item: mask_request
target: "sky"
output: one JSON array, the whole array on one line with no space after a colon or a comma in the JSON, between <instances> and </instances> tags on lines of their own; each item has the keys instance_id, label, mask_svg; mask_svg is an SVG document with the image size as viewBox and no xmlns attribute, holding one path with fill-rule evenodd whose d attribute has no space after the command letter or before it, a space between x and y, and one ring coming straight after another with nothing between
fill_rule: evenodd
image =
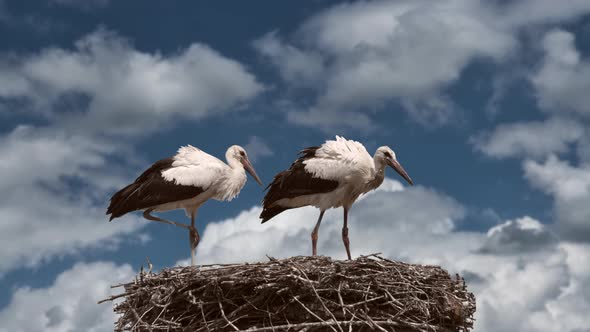
<instances>
[{"instance_id":1,"label":"sky","mask_svg":"<svg viewBox=\"0 0 590 332\"><path fill-rule=\"evenodd\" d=\"M221 159L231 144L244 145L263 183L291 164L298 151L339 135L362 142L371 154L381 145L389 145L417 185L409 188L392 169L380 189L362 197L351 210L349 232L353 256L379 252L389 258L420 264L435 264L464 276L477 299L475 331L588 331L587 314L590 310L590 44L590 0L419 0L206 2L186 1L44 0L38 1L0 0L0 192L0 331L111 331L116 318L109 303L95 304L115 291L108 286L132 279L149 256L155 269L188 263L189 247L184 230L143 220L136 212L110 222L105 214L110 196L135 178L154 161L173 155L180 146L191 144ZM196 258L199 263L242 262L311 254L310 234L319 213L313 207L290 210L261 226L258 219L263 191L250 177L238 198L230 202L207 202L199 211L197 222L202 238ZM340 235L342 211L327 211L318 239L318 253L340 259L346 258ZM165 213L168 219L186 222L184 211Z\"/></svg>"}]
</instances>

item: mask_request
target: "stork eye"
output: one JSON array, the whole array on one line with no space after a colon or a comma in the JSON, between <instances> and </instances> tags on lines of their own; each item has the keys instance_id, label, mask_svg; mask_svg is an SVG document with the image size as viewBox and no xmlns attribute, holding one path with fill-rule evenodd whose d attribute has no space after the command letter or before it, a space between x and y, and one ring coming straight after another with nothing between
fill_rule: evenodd
<instances>
[{"instance_id":1,"label":"stork eye","mask_svg":"<svg viewBox=\"0 0 590 332\"><path fill-rule=\"evenodd\" d=\"M384 151L384 156L387 158L392 158L392 156L387 150L385 153Z\"/></svg>"},{"instance_id":2,"label":"stork eye","mask_svg":"<svg viewBox=\"0 0 590 332\"><path fill-rule=\"evenodd\" d=\"M245 157L245 152L244 151L240 151L240 155L243 157Z\"/></svg>"}]
</instances>

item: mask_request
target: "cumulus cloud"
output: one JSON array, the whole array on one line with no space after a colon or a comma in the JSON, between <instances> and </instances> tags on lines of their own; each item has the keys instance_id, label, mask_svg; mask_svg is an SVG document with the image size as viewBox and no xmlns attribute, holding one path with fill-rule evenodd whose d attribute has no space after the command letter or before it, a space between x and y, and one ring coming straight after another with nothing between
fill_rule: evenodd
<instances>
[{"instance_id":1,"label":"cumulus cloud","mask_svg":"<svg viewBox=\"0 0 590 332\"><path fill-rule=\"evenodd\" d=\"M590 62L581 58L579 51L575 47L573 34L564 30L556 29L546 34L543 40L543 49L545 53L545 57L539 69L530 78L536 90L540 107L551 112L570 112L586 116L590 113L590 96L587 92L590 88Z\"/></svg>"},{"instance_id":2,"label":"cumulus cloud","mask_svg":"<svg viewBox=\"0 0 590 332\"><path fill-rule=\"evenodd\" d=\"M23 100L29 103L29 108L41 111L52 110L47 116L69 130L96 131L103 133L143 133L157 126L165 125L169 120L180 117L194 119L237 109L239 105L255 96L263 90L263 86L240 63L227 58L205 45L196 43L177 53L166 56L158 53L146 53L135 50L129 42L110 31L100 29L76 42L73 50L52 47L42 50L39 54L26 56L18 59L8 58L0 61L0 97L10 100Z\"/></svg>"},{"instance_id":3,"label":"cumulus cloud","mask_svg":"<svg viewBox=\"0 0 590 332\"><path fill-rule=\"evenodd\" d=\"M521 27L527 25L553 23L557 23L581 16L590 10L590 3L584 0L566 0L560 3L550 0L521 0L517 1L495 1L488 4L495 11L500 24L504 24L516 27Z\"/></svg>"},{"instance_id":4,"label":"cumulus cloud","mask_svg":"<svg viewBox=\"0 0 590 332\"><path fill-rule=\"evenodd\" d=\"M430 189L416 187L402 191L402 184L393 180L386 180L381 190L368 195L354 205L350 212L349 230L352 252L357 255L369 251L384 251L398 258L408 257L407 244L411 241L434 241L438 234L445 233L454 227L453 219L459 219L464 215L464 209L455 201ZM249 261L264 259L266 254L278 257L307 254L311 251L310 235L319 214L318 210L313 208L303 208L286 211L267 223L261 225L258 217L261 211L257 206L233 218L217 223L208 223L198 250L197 259L200 263ZM340 258L346 257L340 234L342 226L342 210L327 210L322 223L318 245L318 253ZM396 234L395 241L377 235L385 229L389 229L389 234ZM418 240L404 236L409 233L414 234L418 229L425 230ZM452 246L455 244L441 242L439 247Z\"/></svg>"},{"instance_id":5,"label":"cumulus cloud","mask_svg":"<svg viewBox=\"0 0 590 332\"><path fill-rule=\"evenodd\" d=\"M493 131L474 136L471 140L477 150L487 155L495 158L520 157L543 158L550 154L567 152L569 145L578 141L585 135L585 129L583 124L575 120L557 117L542 121L525 122L505 124L497 126Z\"/></svg>"},{"instance_id":6,"label":"cumulus cloud","mask_svg":"<svg viewBox=\"0 0 590 332\"><path fill-rule=\"evenodd\" d=\"M550 1L523 1L496 3L461 0L429 1L362 1L336 5L310 17L290 39L284 40L274 31L255 41L255 48L274 65L285 82L294 88L312 86L319 93L310 105L300 105L301 110L289 111L288 119L295 123L308 126L326 125L368 128L372 122L372 114L387 109L393 111L404 110L413 120L430 125L443 124L453 119L455 106L445 94L445 89L458 80L466 67L475 60L481 60L502 63L509 59L518 45L517 36L521 28L539 24L566 21L590 11L590 6L584 1L569 1L567 5L556 5Z\"/></svg>"},{"instance_id":7,"label":"cumulus cloud","mask_svg":"<svg viewBox=\"0 0 590 332\"><path fill-rule=\"evenodd\" d=\"M486 233L462 231L455 226L464 217L465 208L449 196L420 186L405 188L397 181L387 179L379 190L366 195L352 207L349 225L349 232L353 256L381 252L388 257L415 263L439 264L452 273L458 272L470 279L469 287L476 294L478 305L476 316L476 331L508 331L543 332L583 330L588 325L582 320L590 304L586 289L590 286L590 247L586 244L558 241L542 223L530 217L519 218L493 227ZM261 226L258 217L261 208L253 207L232 218L207 225L198 252L199 263L253 261L266 260L265 254L275 257L286 257L294 255L308 255L311 250L310 234L318 215L317 209L303 208L287 211ZM328 210L319 232L318 253L343 260L346 254L341 240L342 210Z\"/></svg>"},{"instance_id":8,"label":"cumulus cloud","mask_svg":"<svg viewBox=\"0 0 590 332\"><path fill-rule=\"evenodd\" d=\"M590 208L588 204L590 200L590 165L584 164L577 166L572 166L566 161L560 160L556 156L552 156L542 163L530 160L525 161L523 165L525 176L533 186L554 197L554 206L558 229L565 237L575 240L582 241L590 241Z\"/></svg>"},{"instance_id":9,"label":"cumulus cloud","mask_svg":"<svg viewBox=\"0 0 590 332\"><path fill-rule=\"evenodd\" d=\"M307 51L302 50L293 45L285 43L279 38L275 30L254 41L253 45L258 52L270 60L274 66L278 69L282 79L297 86L315 86L321 81L324 69L324 59L319 52Z\"/></svg>"},{"instance_id":10,"label":"cumulus cloud","mask_svg":"<svg viewBox=\"0 0 590 332\"><path fill-rule=\"evenodd\" d=\"M590 101L587 91L590 87L590 63L582 59L574 43L574 35L564 30L556 29L546 33L543 39L543 50L545 55L538 68L530 76L540 108L552 114L546 120L515 123L500 125L492 131L475 136L471 140L477 150L495 158L520 157L524 159L523 165L524 175L531 185L554 198L554 210L556 231L563 237L575 241L588 241L590 237L590 227L587 221L590 217L590 209L587 203L590 198L589 136L585 119ZM562 155L575 147L579 162L577 165L566 161ZM574 1L571 5L581 5ZM552 6L546 3L542 6Z\"/></svg>"},{"instance_id":11,"label":"cumulus cloud","mask_svg":"<svg viewBox=\"0 0 590 332\"><path fill-rule=\"evenodd\" d=\"M265 36L257 42L257 49L277 66L282 77L289 83L296 85L302 82L312 82L322 90L315 104L301 114L291 114L289 119L300 124L311 125L306 119L328 118L351 126L366 126L365 121L359 122L354 114L363 109L379 109L388 101L399 101L414 119L424 122L443 122L447 120L450 106L448 100L440 95L439 91L458 78L463 67L474 58L483 57L498 60L505 56L515 42L511 35L486 23L486 19L477 7L464 1L446 1L438 3L374 1L338 5L310 18L301 28L299 34L302 46L298 47L283 41L274 33ZM343 122L339 116L341 112L346 114L350 121Z\"/></svg>"},{"instance_id":12,"label":"cumulus cloud","mask_svg":"<svg viewBox=\"0 0 590 332\"><path fill-rule=\"evenodd\" d=\"M528 160L524 163L525 175L533 185L549 194L561 197L565 199L570 199L586 195L590 192L590 170L588 166L582 167L574 167L567 162L559 159L555 156L551 156L543 163Z\"/></svg>"},{"instance_id":13,"label":"cumulus cloud","mask_svg":"<svg viewBox=\"0 0 590 332\"><path fill-rule=\"evenodd\" d=\"M0 154L4 157L0 161L0 171L5 175L0 180L0 191L7 193L0 203L0 214L3 218L0 228L0 273L22 266L34 266L57 256L75 253L83 249L94 247L114 248L126 237L140 231L143 224L138 223L136 218L129 217L124 221L108 224L104 215L104 203L96 204L96 200L105 200L107 191L122 183L122 175L115 167L111 173L101 173L107 165L107 159L116 147L106 142L85 137L21 126L9 134L0 137ZM67 183L74 180L84 184L85 189L75 189Z\"/></svg>"},{"instance_id":14,"label":"cumulus cloud","mask_svg":"<svg viewBox=\"0 0 590 332\"><path fill-rule=\"evenodd\" d=\"M97 306L98 301L112 295L111 285L131 280L134 274L132 268L127 265L118 266L109 262L96 262L91 264L80 263L59 274L52 284L45 288L20 287L14 291L8 305L0 311L0 332L16 331L35 332L87 331L91 332L112 331L115 321L115 317L111 303L105 303Z\"/></svg>"},{"instance_id":15,"label":"cumulus cloud","mask_svg":"<svg viewBox=\"0 0 590 332\"><path fill-rule=\"evenodd\" d=\"M264 87L240 63L227 58L205 45L195 43L174 54L147 53L136 50L129 41L108 30L100 29L78 40L72 49L48 47L35 54L18 56L5 54L0 59L0 108L5 112L32 112L36 116L42 115L47 124L34 126L22 125L0 135L0 170L5 174L0 181L0 190L8 195L0 203L0 213L4 219L0 226L0 274L19 267L31 267L58 257L90 248L112 249L135 234L141 242L148 237L138 232L144 226L131 216L109 224L104 213L109 193L125 184L131 175L128 169L137 167L127 164L139 159L132 149L132 141L119 139L121 135L142 135L180 119L197 119L235 110L262 91ZM251 143L258 157L269 153L262 141L254 139Z\"/></svg>"},{"instance_id":16,"label":"cumulus cloud","mask_svg":"<svg viewBox=\"0 0 590 332\"><path fill-rule=\"evenodd\" d=\"M530 217L526 216L515 220L509 220L499 225L493 227L487 232L487 236L485 242L479 250L480 253L491 254L520 254L542 250L550 246L557 244L557 236L550 231L542 224L538 221Z\"/></svg>"}]
</instances>

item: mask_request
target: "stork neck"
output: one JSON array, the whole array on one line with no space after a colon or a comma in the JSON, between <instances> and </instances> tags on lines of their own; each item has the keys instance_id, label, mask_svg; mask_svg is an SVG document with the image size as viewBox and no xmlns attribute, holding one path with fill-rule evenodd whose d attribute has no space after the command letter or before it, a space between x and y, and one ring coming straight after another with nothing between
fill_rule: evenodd
<instances>
[{"instance_id":1,"label":"stork neck","mask_svg":"<svg viewBox=\"0 0 590 332\"><path fill-rule=\"evenodd\" d=\"M374 158L374 163L376 174L376 176L380 174L384 174L385 166L386 168L385 162L382 158L378 158L376 155Z\"/></svg>"},{"instance_id":2,"label":"stork neck","mask_svg":"<svg viewBox=\"0 0 590 332\"><path fill-rule=\"evenodd\" d=\"M231 156L227 158L226 159L226 160L229 166L234 170L240 170L240 168L243 172L243 166L241 162L235 158Z\"/></svg>"},{"instance_id":3,"label":"stork neck","mask_svg":"<svg viewBox=\"0 0 590 332\"><path fill-rule=\"evenodd\" d=\"M376 155L374 158L374 162L375 172L372 179L368 181L366 187L364 191L365 192L375 189L380 186L384 179L385 164L382 158L378 158Z\"/></svg>"},{"instance_id":4,"label":"stork neck","mask_svg":"<svg viewBox=\"0 0 590 332\"><path fill-rule=\"evenodd\" d=\"M218 192L218 194L215 199L228 201L232 199L237 196L244 185L246 181L246 175L245 170L243 166L240 161L235 158L231 157L226 157L227 164L229 166L223 177L221 177L220 187L223 189Z\"/></svg>"}]
</instances>

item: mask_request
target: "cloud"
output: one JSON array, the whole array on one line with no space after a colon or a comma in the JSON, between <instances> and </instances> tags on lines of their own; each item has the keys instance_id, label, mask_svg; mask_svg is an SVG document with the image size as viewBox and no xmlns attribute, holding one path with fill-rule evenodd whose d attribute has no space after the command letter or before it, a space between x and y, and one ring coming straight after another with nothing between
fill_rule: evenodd
<instances>
[{"instance_id":1,"label":"cloud","mask_svg":"<svg viewBox=\"0 0 590 332\"><path fill-rule=\"evenodd\" d=\"M89 131L104 133L142 134L167 124L170 120L180 118L197 119L238 109L241 104L256 96L264 87L239 63L223 56L206 45L195 43L178 53L166 56L158 53L151 54L135 50L128 41L105 29L100 29L76 42L74 50L53 47L42 50L39 54L0 60L0 97L9 100L23 100L29 103L29 108L42 112L53 121L70 130Z\"/></svg>"},{"instance_id":2,"label":"cloud","mask_svg":"<svg viewBox=\"0 0 590 332\"><path fill-rule=\"evenodd\" d=\"M587 92L590 88L590 62L583 60L574 43L574 34L563 30L556 29L547 33L543 40L544 59L540 66L539 70L532 74L530 78L537 92L539 106L547 111L559 113L568 112L586 116L590 115L590 96Z\"/></svg>"},{"instance_id":3,"label":"cloud","mask_svg":"<svg viewBox=\"0 0 590 332\"><path fill-rule=\"evenodd\" d=\"M254 41L253 45L258 52L270 60L274 66L278 69L282 79L297 86L315 86L321 81L324 69L324 59L319 53L311 51L311 52L304 51L292 45L284 43L279 39L276 31L268 33L258 40Z\"/></svg>"},{"instance_id":4,"label":"cloud","mask_svg":"<svg viewBox=\"0 0 590 332\"><path fill-rule=\"evenodd\" d=\"M314 105L301 114L290 114L289 119L302 125L311 125L310 121L300 120L326 118L354 127L366 127L366 121L357 122L359 110L381 109L386 102L395 101L403 104L405 110L415 119L422 122L445 122L449 116L450 103L439 91L458 78L463 67L473 59L482 57L497 60L503 58L513 46L514 41L511 35L486 23L486 19L478 8L464 1L446 1L438 3L374 1L336 5L312 17L301 26L299 33L300 47L281 41L276 33L267 34L256 43L258 50L276 66L285 81L295 86L311 81L321 91ZM346 114L348 121L339 119L340 112Z\"/></svg>"},{"instance_id":5,"label":"cloud","mask_svg":"<svg viewBox=\"0 0 590 332\"><path fill-rule=\"evenodd\" d=\"M555 322L555 317L545 307L548 302L557 299L563 293L562 289L567 286L571 277L569 273L565 255L558 250L543 256L531 256L520 260L516 259L507 259L490 262L495 271L486 275L487 281L476 294L478 301L478 311L476 319L476 326L483 331L557 331L543 326L538 326L532 316L536 314L545 316L551 321L560 325L559 331L573 331L564 327L569 324L565 322ZM576 310L571 315L579 315L582 313Z\"/></svg>"},{"instance_id":6,"label":"cloud","mask_svg":"<svg viewBox=\"0 0 590 332\"><path fill-rule=\"evenodd\" d=\"M479 250L480 253L501 255L502 254L520 254L542 250L550 246L557 244L557 236L550 231L542 224L538 221L530 217L526 216L515 220L509 220L499 225L492 227L487 233L486 241Z\"/></svg>"},{"instance_id":7,"label":"cloud","mask_svg":"<svg viewBox=\"0 0 590 332\"><path fill-rule=\"evenodd\" d=\"M464 212L463 208L451 198L441 195L430 189L417 187L402 191L403 186L399 182L392 180L386 180L380 191L367 195L351 208L349 229L353 254L368 253L367 250L392 252L394 247L401 249L395 255L400 258L406 256L404 244L415 239L406 238L401 234L413 233L418 229L427 229L420 239L429 241L454 227L452 219L462 218ZM303 208L286 211L271 221L261 225L259 220L260 208L256 207L244 211L234 218L218 223L208 223L198 250L197 259L199 263L250 261L264 259L266 254L278 257L307 254L311 251L310 235L319 214L318 210L313 208ZM326 212L320 231L320 239L318 243L318 251L322 254L340 258L347 257L341 242L342 213L341 209ZM392 246L391 241L374 235L384 228L391 228L391 233L400 231L400 241ZM390 216L390 220L381 216ZM441 242L441 246L450 244Z\"/></svg>"},{"instance_id":8,"label":"cloud","mask_svg":"<svg viewBox=\"0 0 590 332\"><path fill-rule=\"evenodd\" d=\"M547 193L567 199L571 199L586 195L590 192L590 170L588 166L582 167L577 167L571 166L568 162L560 160L555 156L551 156L543 163L527 160L524 164L525 175L533 185Z\"/></svg>"},{"instance_id":9,"label":"cloud","mask_svg":"<svg viewBox=\"0 0 590 332\"><path fill-rule=\"evenodd\" d=\"M30 112L37 116L43 116L48 124L44 126L20 126L0 136L0 151L3 156L0 169L6 176L0 179L0 191L10 193L0 204L0 213L5 220L0 226L0 274L19 267L32 267L62 256L76 253L89 248L114 249L123 241L135 238L143 241L147 237L139 232L145 224L137 222L138 218L130 216L114 223L107 223L104 211L109 192L125 184L131 174L121 162L115 160L137 160L130 141L117 140L118 135L144 135L179 118L197 119L238 109L240 105L260 93L264 87L239 63L224 57L205 45L195 43L175 54L144 53L134 49L130 42L108 30L100 29L76 42L72 50L53 47L42 50L37 54L18 56L6 55L0 58L0 102L5 104L4 111L17 113ZM269 153L259 141L258 153Z\"/></svg>"},{"instance_id":10,"label":"cloud","mask_svg":"<svg viewBox=\"0 0 590 332\"><path fill-rule=\"evenodd\" d=\"M116 166L108 172L103 171L108 167L107 158L114 155L115 145L111 142L82 136L43 130L38 128L22 126L4 136L0 136L0 153L3 157L0 163L0 170L4 176L0 180L0 191L6 193L0 203L0 213L4 221L0 224L0 274L15 268L25 266L32 267L56 257L75 253L88 248L114 249L119 243L129 237L139 233L144 224L138 223L137 218L129 217L119 222L109 223L104 215L106 193L124 182L122 172ZM78 182L79 186L73 186L69 182Z\"/></svg>"},{"instance_id":11,"label":"cloud","mask_svg":"<svg viewBox=\"0 0 590 332\"><path fill-rule=\"evenodd\" d=\"M510 25L514 27L520 27L529 25L546 24L553 24L571 20L581 16L590 11L590 3L584 0L567 0L560 3L550 0L520 0L518 1L495 1L491 4L495 5L490 9L494 10L500 24Z\"/></svg>"},{"instance_id":12,"label":"cloud","mask_svg":"<svg viewBox=\"0 0 590 332\"><path fill-rule=\"evenodd\" d=\"M264 140L257 136L250 136L248 142L244 147L248 154L249 159L254 162L260 158L270 156L274 154L270 147L266 144Z\"/></svg>"},{"instance_id":13,"label":"cloud","mask_svg":"<svg viewBox=\"0 0 590 332\"><path fill-rule=\"evenodd\" d=\"M480 134L471 138L471 142L477 150L493 158L519 157L542 158L554 153L560 153L567 152L570 144L578 141L585 135L585 127L577 120L555 117L544 121L537 121L505 124L497 126L493 131Z\"/></svg>"},{"instance_id":14,"label":"cloud","mask_svg":"<svg viewBox=\"0 0 590 332\"><path fill-rule=\"evenodd\" d=\"M290 39L284 39L275 31L268 33L254 43L255 47L278 71L282 79L292 88L313 88L318 96L308 104L301 104L298 110L288 112L288 121L307 126L329 126L365 129L373 125L372 116L381 111L397 112L403 110L412 119L428 126L446 124L454 118L456 107L446 94L447 88L460 79L463 70L476 59L494 63L507 63L517 49L519 31L534 25L567 21L590 11L590 7L586 1L569 1L567 5L556 5L550 1L514 1L499 3L461 0L427 1L381 1L377 0L338 4L310 17ZM586 74L580 73L576 75L581 79ZM587 91L580 86L579 91Z\"/></svg>"},{"instance_id":15,"label":"cloud","mask_svg":"<svg viewBox=\"0 0 590 332\"><path fill-rule=\"evenodd\" d=\"M554 206L558 230L565 237L574 240L586 242L590 240L590 208L588 204L590 200L590 165L586 164L582 164L577 167L571 165L567 162L559 159L555 156L550 156L544 163L528 160L524 162L523 167L525 172L525 176L532 185L550 195L554 197Z\"/></svg>"},{"instance_id":16,"label":"cloud","mask_svg":"<svg viewBox=\"0 0 590 332\"><path fill-rule=\"evenodd\" d=\"M96 262L94 263L80 263L59 274L52 284L45 288L20 287L14 291L8 305L0 311L0 332L16 331L33 332L90 331L88 332L112 331L115 320L115 315L110 302L98 305L97 302L111 295L113 291L109 286L122 282L130 281L134 275L132 268L128 265L117 266L109 262Z\"/></svg>"},{"instance_id":17,"label":"cloud","mask_svg":"<svg viewBox=\"0 0 590 332\"><path fill-rule=\"evenodd\" d=\"M205 45L196 43L174 54L145 53L134 49L129 41L106 29L99 29L76 42L73 49L50 47L33 54L19 56L6 54L0 58L0 103L4 112L22 113L28 112L35 116L43 116L47 124L34 126L21 125L0 136L0 169L5 175L0 181L0 191L10 193L0 204L0 213L5 220L0 226L0 274L22 266L29 267L90 248L114 249L123 241L135 238L143 241L147 237L139 232L145 224L137 222L138 218L130 216L114 223L107 223L104 213L109 194L126 183L131 175L129 169L138 168L130 164L140 159L132 149L133 140L120 140L121 135L142 135L171 124L177 119L198 119L237 110L265 88L239 63L225 57ZM270 153L261 141L253 139L258 156Z\"/></svg>"},{"instance_id":18,"label":"cloud","mask_svg":"<svg viewBox=\"0 0 590 332\"><path fill-rule=\"evenodd\" d=\"M0 213L5 220L0 226L0 274L19 267L32 267L55 258L92 248L115 249L121 242L134 238L144 241L147 236L138 233L144 224L137 222L138 218L130 216L114 223L107 223L104 214L109 193L125 184L131 175L129 169L138 168L130 164L140 159L132 149L133 140L120 140L121 135L143 135L173 123L176 119L199 119L241 109L241 105L259 94L265 88L239 63L225 57L205 45L196 43L174 54L146 53L134 49L129 41L106 29L99 29L76 42L73 49L50 47L33 54L19 56L6 54L0 58L0 103L4 112L25 113L43 117L47 124L34 126L21 125L0 136L0 169L5 175L0 181L0 191L10 193L0 204ZM259 156L269 153L262 141L255 139L251 142Z\"/></svg>"},{"instance_id":19,"label":"cloud","mask_svg":"<svg viewBox=\"0 0 590 332\"><path fill-rule=\"evenodd\" d=\"M587 293L590 283L590 245L559 241L538 221L529 217L518 218L493 227L486 233L459 230L456 226L465 214L465 208L452 198L442 193L420 186L405 188L397 181L386 179L383 186L359 200L352 208L349 225L349 232L353 256L381 252L387 257L415 263L439 264L452 273L458 272L469 277L471 290L475 292L478 304L476 332L509 331L542 332L583 330L587 325L584 319L590 303ZM286 257L294 255L308 255L311 250L310 234L318 215L317 208L303 208L287 211L261 226L258 217L261 208L254 207L240 213L235 217L207 225L198 252L198 263L253 261L266 260L265 254L275 257ZM340 234L342 225L341 210L328 210L319 232L318 253L340 259L346 258Z\"/></svg>"},{"instance_id":20,"label":"cloud","mask_svg":"<svg viewBox=\"0 0 590 332\"><path fill-rule=\"evenodd\" d=\"M581 59L581 55L575 47L573 34L558 28L545 33L542 46L545 55L538 68L529 77L535 89L539 107L551 115L545 120L500 125L492 131L475 136L471 140L477 150L495 158L520 157L524 159L523 165L524 175L531 185L554 198L555 229L563 238L574 241L588 241L590 237L590 227L587 221L590 217L590 210L587 203L590 198L589 136L585 119L590 101L587 92L590 87L590 63ZM574 148L580 163L571 165L562 155ZM575 1L572 5L581 5ZM546 2L543 6L550 7Z\"/></svg>"}]
</instances>

